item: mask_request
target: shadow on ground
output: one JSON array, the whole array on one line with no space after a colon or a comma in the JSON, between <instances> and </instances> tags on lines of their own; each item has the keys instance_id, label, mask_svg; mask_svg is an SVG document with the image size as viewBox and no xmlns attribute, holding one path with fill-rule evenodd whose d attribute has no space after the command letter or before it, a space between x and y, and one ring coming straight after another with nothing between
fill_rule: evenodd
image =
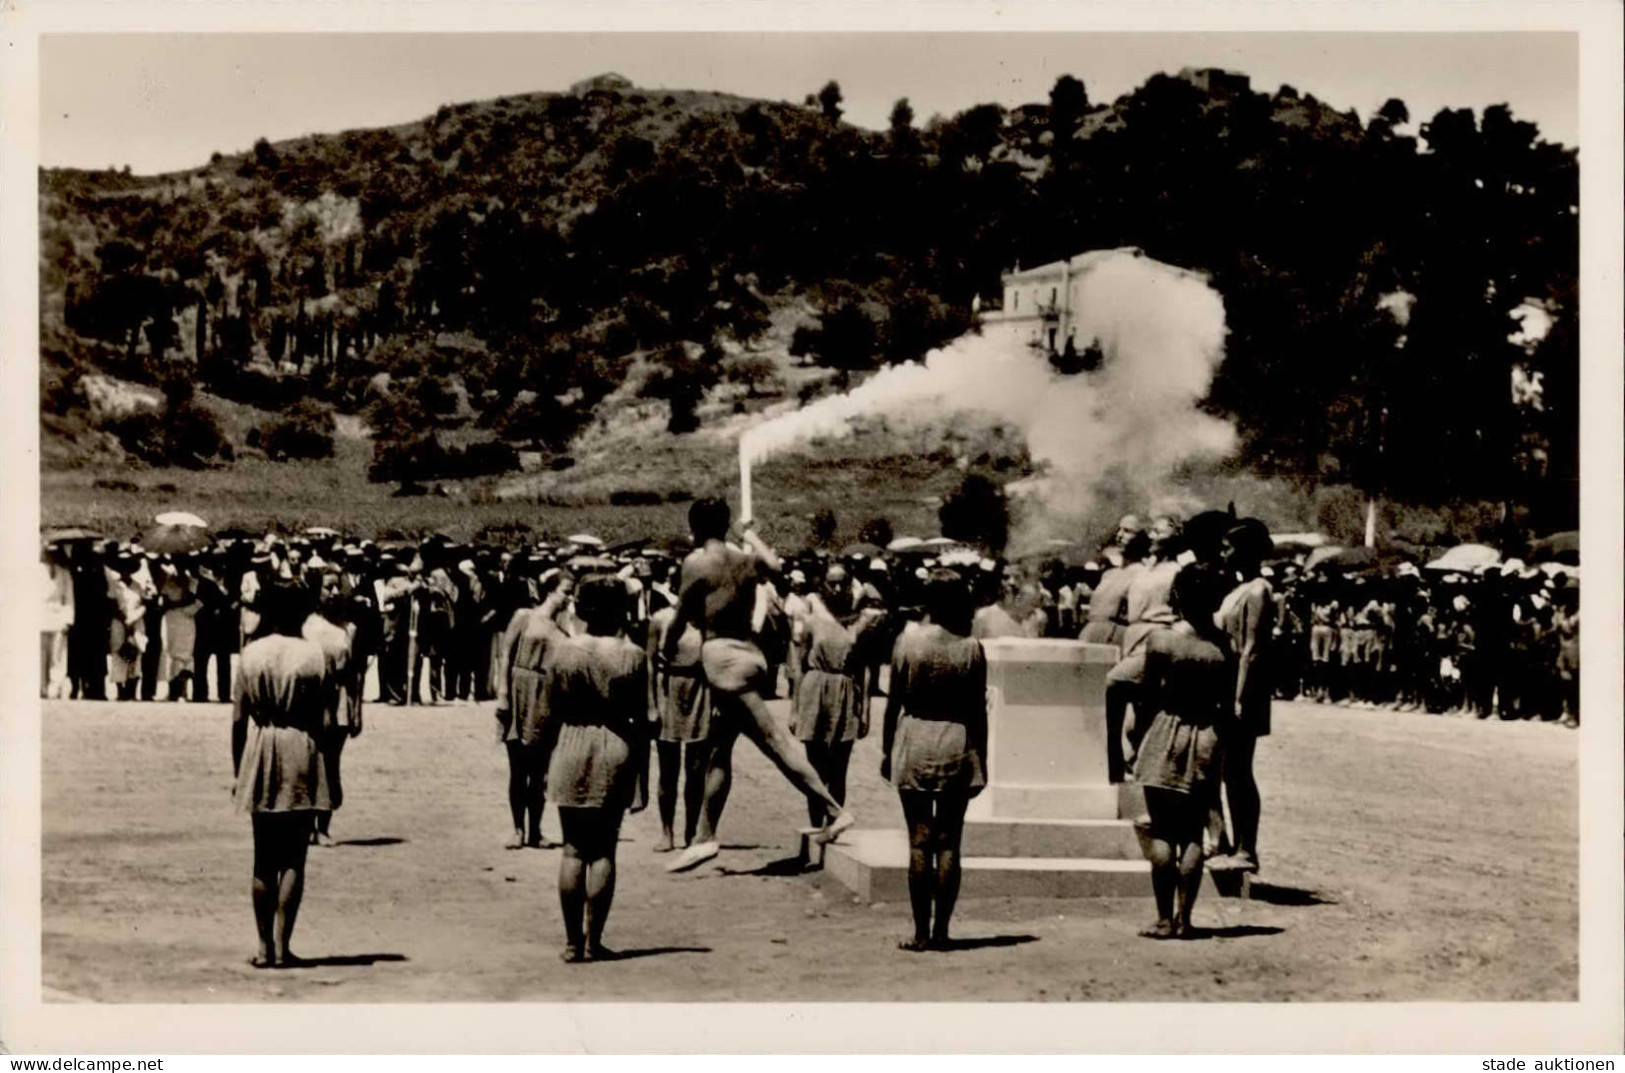
<instances>
[{"instance_id":1,"label":"shadow on ground","mask_svg":"<svg viewBox=\"0 0 1625 1073\"><path fill-rule=\"evenodd\" d=\"M1249 899L1274 905L1291 906L1337 905L1337 901L1314 890L1255 881L1250 884Z\"/></svg>"},{"instance_id":2,"label":"shadow on ground","mask_svg":"<svg viewBox=\"0 0 1625 1073\"><path fill-rule=\"evenodd\" d=\"M334 955L306 958L300 958L298 964L288 967L293 969L304 968L343 967L363 967L385 962L406 962L410 960L404 955L396 953L367 953L369 954Z\"/></svg>"}]
</instances>

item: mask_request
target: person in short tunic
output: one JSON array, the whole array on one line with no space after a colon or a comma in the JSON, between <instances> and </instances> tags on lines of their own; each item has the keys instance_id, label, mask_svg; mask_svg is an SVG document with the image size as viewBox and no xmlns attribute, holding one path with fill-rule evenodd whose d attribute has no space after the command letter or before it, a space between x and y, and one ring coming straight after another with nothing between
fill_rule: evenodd
<instances>
[{"instance_id":1,"label":"person in short tunic","mask_svg":"<svg viewBox=\"0 0 1625 1073\"><path fill-rule=\"evenodd\" d=\"M882 775L897 788L909 833L910 853L908 884L915 934L899 946L910 951L947 947L949 928L961 881L960 846L967 803L986 786L987 710L987 662L981 642L970 636L972 600L963 582L951 571L937 570L927 580L924 596L926 620L903 630L893 649L890 691L884 717Z\"/></svg>"},{"instance_id":2,"label":"person in short tunic","mask_svg":"<svg viewBox=\"0 0 1625 1073\"><path fill-rule=\"evenodd\" d=\"M677 642L670 661L662 656L668 632L676 618L676 607L668 606L654 612L650 619L645 650L650 663L651 707L661 715L656 748L658 763L657 804L663 835L654 848L657 853L676 849L675 822L680 782L684 806L684 847L693 843L703 805L712 716L711 701L701 668L702 634L690 624Z\"/></svg>"},{"instance_id":3,"label":"person in short tunic","mask_svg":"<svg viewBox=\"0 0 1625 1073\"><path fill-rule=\"evenodd\" d=\"M1126 624L1122 636L1122 657L1108 672L1105 698L1108 776L1112 782L1123 782L1125 772L1151 715L1135 703L1144 672L1144 645L1151 634L1169 628L1175 620L1168 597L1172 582L1182 565L1178 559L1179 526L1172 518L1164 516L1155 519L1149 532L1150 550L1141 570L1133 576L1126 597ZM1128 712L1132 706L1136 716L1131 726L1128 722ZM1129 760L1125 760L1123 745L1127 737Z\"/></svg>"},{"instance_id":4,"label":"person in short tunic","mask_svg":"<svg viewBox=\"0 0 1625 1073\"><path fill-rule=\"evenodd\" d=\"M542 700L546 713L542 742L548 755L547 786L559 809L564 845L559 874L559 892L567 940L563 957L567 962L614 957L601 941L614 895L616 846L623 813L640 811L647 804L648 740L657 714L649 708L648 662L643 648L624 637L631 604L622 578L603 576L585 579L577 593L575 615L585 624L586 635L556 638L547 650Z\"/></svg>"},{"instance_id":5,"label":"person in short tunic","mask_svg":"<svg viewBox=\"0 0 1625 1073\"><path fill-rule=\"evenodd\" d=\"M860 611L854 607L846 569L838 564L830 567L817 600L813 600L798 634L796 662L802 667L793 700L789 730L802 742L810 762L837 801L844 803L850 756L856 740L868 736L869 710L865 680L873 660L864 639L880 624L885 614L876 607ZM830 818L821 799L808 798L808 813L811 827L820 828Z\"/></svg>"},{"instance_id":6,"label":"person in short tunic","mask_svg":"<svg viewBox=\"0 0 1625 1073\"><path fill-rule=\"evenodd\" d=\"M1312 600L1311 607L1310 649L1311 673L1310 695L1319 703L1328 703L1332 699L1334 680L1333 668L1338 665L1338 624L1342 611L1340 603L1329 590L1317 594Z\"/></svg>"},{"instance_id":7,"label":"person in short tunic","mask_svg":"<svg viewBox=\"0 0 1625 1073\"><path fill-rule=\"evenodd\" d=\"M298 964L288 945L302 898L308 839L314 812L332 809L329 782L317 740L326 714L332 685L321 646L300 636L311 603L304 585L281 583L266 586L259 594L262 636L243 647L234 696L232 739L236 778L233 793L236 809L252 816L254 840L253 900L260 946L250 964L260 968Z\"/></svg>"},{"instance_id":8,"label":"person in short tunic","mask_svg":"<svg viewBox=\"0 0 1625 1073\"><path fill-rule=\"evenodd\" d=\"M341 576L335 568L310 579L319 592L319 607L304 623L302 635L322 648L330 681L330 687L318 742L328 780L331 809L317 811L310 841L313 845L328 846L333 844L330 832L332 813L342 807L341 757L345 744L362 731L362 691L365 660L355 643L358 628L345 617L348 603L343 593Z\"/></svg>"},{"instance_id":9,"label":"person in short tunic","mask_svg":"<svg viewBox=\"0 0 1625 1073\"><path fill-rule=\"evenodd\" d=\"M1271 733L1271 709L1274 690L1270 675L1276 604L1270 582L1261 576L1262 563L1274 550L1266 525L1257 519L1243 519L1224 536L1224 569L1239 582L1224 598L1214 617L1214 625L1225 633L1235 674L1231 718L1222 721L1223 740L1222 790L1229 807L1232 831L1223 850L1225 865L1256 872L1259 864L1257 843L1261 801L1253 768L1257 740Z\"/></svg>"},{"instance_id":10,"label":"person in short tunic","mask_svg":"<svg viewBox=\"0 0 1625 1073\"><path fill-rule=\"evenodd\" d=\"M1158 920L1140 934L1157 939L1190 938L1190 914L1200 888L1204 856L1203 836L1217 793L1222 747L1221 724L1229 718L1234 702L1234 671L1214 617L1227 583L1222 573L1204 564L1180 572L1170 596L1181 621L1147 640L1143 703L1153 716L1139 747L1133 778L1144 787L1146 814L1135 821L1151 871Z\"/></svg>"},{"instance_id":11,"label":"person in short tunic","mask_svg":"<svg viewBox=\"0 0 1625 1073\"><path fill-rule=\"evenodd\" d=\"M555 620L565 607L573 585L565 575L555 575L555 584L539 607L518 609L508 624L500 644L497 665L498 697L495 711L499 737L504 744L508 762L508 799L513 827L507 849L550 848L541 831L545 799L546 756L541 744L546 714L544 692L546 656L551 643L565 635Z\"/></svg>"},{"instance_id":12,"label":"person in short tunic","mask_svg":"<svg viewBox=\"0 0 1625 1073\"><path fill-rule=\"evenodd\" d=\"M1090 596L1080 637L1084 642L1121 645L1128 622L1128 592L1137 575L1145 569L1143 560L1150 547L1149 539L1142 530L1135 529L1121 544L1122 565L1112 566L1104 572Z\"/></svg>"}]
</instances>

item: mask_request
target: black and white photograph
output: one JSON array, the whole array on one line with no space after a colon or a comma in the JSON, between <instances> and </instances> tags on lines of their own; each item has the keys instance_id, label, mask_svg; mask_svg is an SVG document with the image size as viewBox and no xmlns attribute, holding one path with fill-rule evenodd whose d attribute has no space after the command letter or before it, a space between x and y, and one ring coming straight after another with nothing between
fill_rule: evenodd
<instances>
[{"instance_id":1,"label":"black and white photograph","mask_svg":"<svg viewBox=\"0 0 1625 1073\"><path fill-rule=\"evenodd\" d=\"M973 1031L886 1033L889 1008L933 1022L1035 1009L1111 1022L1113 1004L1156 1004L1149 1035L1105 1028L1108 1050L1281 1050L1217 1017L1237 1003L1263 1023L1337 1003L1349 1020L1292 1047L1346 1051L1472 1049L1466 1027L1386 1039L1348 1026L1426 1003L1528 1046L1619 1051L1620 492L1618 86L1581 90L1619 48L1616 8L1575 0L1522 27L1463 6L1415 29L1279 21L1228 29L1215 3L1097 23L1082 4L1031 23L682 22L500 26L441 7L437 23L184 17L34 27L27 107L37 150L6 190L8 452L7 569L8 771L27 769L5 842L38 876L11 888L4 915L26 1002L58 1023L178 1006L181 1018L422 1004L425 1019L493 1005L528 1051L582 1046L511 1020L530 1005L684 1004L721 1019L736 1004L856 1004L877 1027L748 1048L944 1050ZM145 1026L164 1051L310 1050L296 1039L194 1040ZM706 1050L725 1042L640 1030L598 1048ZM421 1050L411 1030L316 1049ZM11 1009L0 1037L29 1038Z\"/></svg>"}]
</instances>

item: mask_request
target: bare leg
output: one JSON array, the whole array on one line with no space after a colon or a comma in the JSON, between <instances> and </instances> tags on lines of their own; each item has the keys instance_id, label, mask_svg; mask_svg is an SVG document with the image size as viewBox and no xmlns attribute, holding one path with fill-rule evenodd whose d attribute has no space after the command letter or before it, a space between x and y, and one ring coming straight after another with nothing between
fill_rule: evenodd
<instances>
[{"instance_id":1,"label":"bare leg","mask_svg":"<svg viewBox=\"0 0 1625 1073\"><path fill-rule=\"evenodd\" d=\"M586 865L582 855L581 841L591 836L584 828L589 825L579 816L581 810L561 807L560 812L564 838L563 851L561 855L558 885L560 902L568 946L563 955L566 960L580 961L583 956L586 942L583 924L586 907Z\"/></svg>"},{"instance_id":2,"label":"bare leg","mask_svg":"<svg viewBox=\"0 0 1625 1073\"><path fill-rule=\"evenodd\" d=\"M704 805L712 745L709 740L688 743L682 746L683 756L684 846L694 843Z\"/></svg>"},{"instance_id":3,"label":"bare leg","mask_svg":"<svg viewBox=\"0 0 1625 1073\"><path fill-rule=\"evenodd\" d=\"M606 808L597 810L593 820L597 842L594 858L589 862L586 873L587 937L589 955L595 958L610 957L614 954L603 946L602 938L614 898L616 875L616 862L615 857L620 821L620 811Z\"/></svg>"},{"instance_id":4,"label":"bare leg","mask_svg":"<svg viewBox=\"0 0 1625 1073\"><path fill-rule=\"evenodd\" d=\"M774 720L761 697L752 689L733 696L716 693L718 703L734 709L742 732L765 754L794 786L809 798L817 798L829 807L831 814L839 814L843 809L808 761L805 749Z\"/></svg>"},{"instance_id":5,"label":"bare leg","mask_svg":"<svg viewBox=\"0 0 1625 1073\"><path fill-rule=\"evenodd\" d=\"M899 790L910 843L908 886L914 925L914 936L900 945L904 950L917 951L929 949L931 934L931 918L937 877L933 857L934 844L933 795L907 790Z\"/></svg>"},{"instance_id":6,"label":"bare leg","mask_svg":"<svg viewBox=\"0 0 1625 1073\"><path fill-rule=\"evenodd\" d=\"M661 840L655 844L655 852L667 852L675 847L675 822L679 781L683 747L679 742L656 741L658 766L657 805L662 832Z\"/></svg>"},{"instance_id":7,"label":"bare leg","mask_svg":"<svg viewBox=\"0 0 1625 1073\"><path fill-rule=\"evenodd\" d=\"M1105 693L1106 738L1108 775L1110 783L1121 783L1125 777L1125 763L1123 745L1123 734L1128 702L1128 696L1133 684L1125 682L1108 682Z\"/></svg>"},{"instance_id":8,"label":"bare leg","mask_svg":"<svg viewBox=\"0 0 1625 1073\"><path fill-rule=\"evenodd\" d=\"M278 895L276 838L277 832L269 814L257 813L252 816L254 851L251 893L258 940L258 947L253 963L257 967L268 967L275 963L275 922Z\"/></svg>"},{"instance_id":9,"label":"bare leg","mask_svg":"<svg viewBox=\"0 0 1625 1073\"><path fill-rule=\"evenodd\" d=\"M1199 892L1202 878L1204 855L1200 837L1179 847L1177 863L1178 885L1178 906L1174 929L1175 935L1181 938L1191 938L1191 913Z\"/></svg>"},{"instance_id":10,"label":"bare leg","mask_svg":"<svg viewBox=\"0 0 1625 1073\"><path fill-rule=\"evenodd\" d=\"M828 785L830 781L832 761L832 747L824 742L803 741L809 763L814 770ZM815 828L822 827L828 817L826 808L823 802L810 796L807 800L807 809L810 826Z\"/></svg>"},{"instance_id":11,"label":"bare leg","mask_svg":"<svg viewBox=\"0 0 1625 1073\"><path fill-rule=\"evenodd\" d=\"M827 771L820 771L826 783L837 802L844 807L846 795L847 779L850 761L855 742L851 741L835 742L830 748L829 765Z\"/></svg>"},{"instance_id":12,"label":"bare leg","mask_svg":"<svg viewBox=\"0 0 1625 1073\"><path fill-rule=\"evenodd\" d=\"M279 965L289 965L297 960L291 949L291 939L302 900L310 820L309 813L288 813L278 821L281 857L279 861L277 914L276 919L276 956Z\"/></svg>"},{"instance_id":13,"label":"bare leg","mask_svg":"<svg viewBox=\"0 0 1625 1073\"><path fill-rule=\"evenodd\" d=\"M529 781L524 748L518 740L505 741L508 763L508 800L514 834L507 845L511 849L521 848L525 843L525 817L529 794Z\"/></svg>"},{"instance_id":14,"label":"bare leg","mask_svg":"<svg viewBox=\"0 0 1625 1073\"><path fill-rule=\"evenodd\" d=\"M931 936L932 944L939 948L945 948L949 940L949 926L961 885L960 849L965 813L969 799L960 793L943 792L936 795L936 817L935 830L936 872L935 913Z\"/></svg>"},{"instance_id":15,"label":"bare leg","mask_svg":"<svg viewBox=\"0 0 1625 1073\"><path fill-rule=\"evenodd\" d=\"M1258 862L1257 838L1260 819L1261 801L1253 769L1257 737L1249 731L1239 729L1232 732L1225 741L1222 765L1224 789L1228 799L1235 832L1234 854L1255 866Z\"/></svg>"},{"instance_id":16,"label":"bare leg","mask_svg":"<svg viewBox=\"0 0 1625 1073\"><path fill-rule=\"evenodd\" d=\"M1146 806L1150 819L1150 825L1143 843L1145 855L1151 866L1151 876L1158 917L1154 926L1141 932L1143 936L1154 938L1170 938L1173 932L1178 873L1175 858L1175 850L1167 835L1178 802L1170 801L1171 792L1148 787L1145 792Z\"/></svg>"},{"instance_id":17,"label":"bare leg","mask_svg":"<svg viewBox=\"0 0 1625 1073\"><path fill-rule=\"evenodd\" d=\"M731 788L732 774L732 754L738 732L737 723L730 710L719 712L721 723L715 730L703 785L703 800L696 831L696 845L717 841L716 831Z\"/></svg>"}]
</instances>

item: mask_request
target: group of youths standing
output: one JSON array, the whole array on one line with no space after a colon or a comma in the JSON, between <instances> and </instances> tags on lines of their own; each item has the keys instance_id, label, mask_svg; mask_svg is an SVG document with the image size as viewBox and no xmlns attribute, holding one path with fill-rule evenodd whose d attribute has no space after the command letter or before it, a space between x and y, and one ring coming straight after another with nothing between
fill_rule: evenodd
<instances>
[{"instance_id":1,"label":"group of youths standing","mask_svg":"<svg viewBox=\"0 0 1625 1073\"><path fill-rule=\"evenodd\" d=\"M1258 739L1270 732L1270 700L1278 691L1286 600L1265 575L1272 544L1263 523L1211 510L1187 520L1124 518L1102 558L1108 565L1067 615L988 561L931 564L890 579L883 560L786 564L749 527L732 534L727 504L707 498L689 511L695 550L666 576L658 557L615 559L494 555L454 562L462 551L432 540L407 565L390 554L359 557L340 547L255 554L238 581L243 625L232 728L236 805L253 815L256 966L299 964L288 945L302 894L306 846L330 842L329 818L342 801L339 762L345 740L359 733L368 663L378 667L381 698L399 700L408 675L392 654L390 619L426 599L479 610L450 631L478 654L450 677L495 698L498 729L509 758L510 848L542 845L541 814L547 797L558 807L563 835L559 888L568 962L615 956L602 941L614 894L617 834L624 816L648 805L650 744L658 760L659 850L680 851L667 870L686 871L716 856L737 736L748 736L807 800L810 842L836 840L854 821L843 802L853 744L870 732L871 698L884 694L882 775L897 789L910 843L909 890L916 930L900 944L909 951L944 948L960 882L959 848L967 804L986 784L986 637L1063 632L1122 650L1107 679L1108 766L1113 782L1133 778L1145 787L1146 814L1136 822L1151 869L1159 917L1147 936L1186 937L1203 867L1257 870L1260 800L1252 765ZM226 565L208 553L190 561L200 579L229 591ZM792 694L787 727L768 713L782 666ZM136 578L142 567L115 560L111 573Z\"/></svg>"}]
</instances>

